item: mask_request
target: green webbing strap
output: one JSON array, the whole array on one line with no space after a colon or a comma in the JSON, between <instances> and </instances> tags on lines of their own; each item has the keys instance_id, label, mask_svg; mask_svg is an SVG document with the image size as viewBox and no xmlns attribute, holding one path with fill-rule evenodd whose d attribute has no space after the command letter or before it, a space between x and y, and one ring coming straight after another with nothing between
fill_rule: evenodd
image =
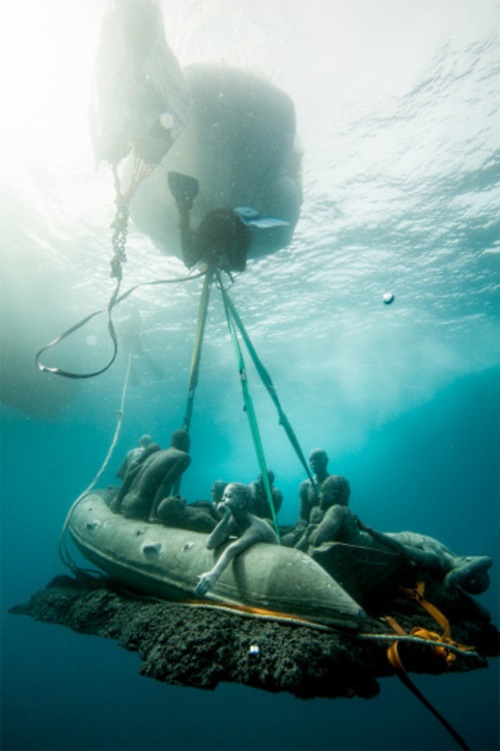
<instances>
[{"instance_id":1,"label":"green webbing strap","mask_svg":"<svg viewBox=\"0 0 500 751\"><path fill-rule=\"evenodd\" d=\"M189 431L193 408L194 399L196 387L198 383L202 347L211 287L213 279L213 269L208 269L205 276L200 302L196 335L192 358L188 387L188 396L184 420L183 429Z\"/></svg>"},{"instance_id":2,"label":"green webbing strap","mask_svg":"<svg viewBox=\"0 0 500 751\"><path fill-rule=\"evenodd\" d=\"M235 351L242 388L245 407L256 452L262 478L276 533L280 542L279 528L273 502L272 494L267 473L267 468L261 439L252 399L250 394L245 364L241 348L239 344L233 319L229 309L225 304L225 309L229 328Z\"/></svg>"},{"instance_id":3,"label":"green webbing strap","mask_svg":"<svg viewBox=\"0 0 500 751\"><path fill-rule=\"evenodd\" d=\"M231 318L236 324L241 334L243 339L261 379L277 409L279 416L279 422L284 428L291 443L311 482L312 486L317 494L318 488L294 431L288 419L281 406L275 387L269 374L259 358L253 346L246 330L229 296L222 283L220 275L218 275L218 281L221 291L226 309L229 310Z\"/></svg>"}]
</instances>

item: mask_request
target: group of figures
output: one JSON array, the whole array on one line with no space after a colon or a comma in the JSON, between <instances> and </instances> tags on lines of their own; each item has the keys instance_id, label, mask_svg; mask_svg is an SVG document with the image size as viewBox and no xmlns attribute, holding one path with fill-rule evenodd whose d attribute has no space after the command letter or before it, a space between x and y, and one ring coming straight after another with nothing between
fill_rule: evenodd
<instances>
[{"instance_id":1,"label":"group of figures","mask_svg":"<svg viewBox=\"0 0 500 751\"><path fill-rule=\"evenodd\" d=\"M198 501L188 504L178 493L181 476L191 463L189 434L181 429L172 434L170 448L163 450L147 434L140 439L139 446L128 452L116 475L121 479L121 487L111 496L111 510L130 518L208 533L207 548L216 549L229 541L213 568L200 576L195 593L202 596L210 589L233 558L255 543L266 542L294 547L310 555L323 565L324 553L332 549L333 543L388 554L400 567L402 560L414 579L429 582L441 603L453 604L465 610L472 609L475 614L489 619L489 613L469 596L483 593L489 586L488 570L493 563L487 556L457 556L436 539L413 532L385 533L369 528L349 509L350 485L346 478L328 472L328 456L323 449L315 449L308 455L313 477L302 482L299 491L299 518L295 525L278 527L274 524L283 502L283 495L274 485L274 474L267 469L267 479L273 506L272 511L263 475L249 485L218 480L212 485L210 501Z\"/></svg>"}]
</instances>

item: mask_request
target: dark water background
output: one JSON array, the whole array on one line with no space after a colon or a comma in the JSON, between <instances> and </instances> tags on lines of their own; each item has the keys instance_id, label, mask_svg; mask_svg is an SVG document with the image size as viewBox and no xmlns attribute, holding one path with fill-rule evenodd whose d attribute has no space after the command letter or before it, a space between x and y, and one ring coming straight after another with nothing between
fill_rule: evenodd
<instances>
[{"instance_id":1,"label":"dark water background","mask_svg":"<svg viewBox=\"0 0 500 751\"><path fill-rule=\"evenodd\" d=\"M492 556L492 587L480 598L498 624L499 563L500 199L500 5L494 0L442 0L438 3L388 0L274 0L179 0L164 4L168 40L182 63L221 59L258 70L289 91L295 101L304 150L304 206L294 241L288 249L248 266L231 293L306 452L320 445L329 452L331 472L346 475L352 485L352 509L371 526L388 531L409 529L437 537L458 554ZM80 384L48 379L33 368L34 352L82 316L104 305L108 297L109 226L114 210L109 171L95 170L88 137L87 106L95 41L104 5L102 0L49 0L2 6L0 52L5 115L0 122L0 193L1 493L1 747L6 750L327 749L443 751L457 746L396 678L382 680L380 696L371 700L301 700L225 684L212 693L164 685L138 676L139 658L108 642L7 613L64 570L57 554L58 536L69 506L94 478L112 441L126 367L125 347L111 372ZM138 313L145 324L141 344L157 368L138 358L116 452L100 484L110 484L123 455L147 431L164 446L182 421L199 292L194 282L181 288L140 291L117 311L117 325ZM192 426L192 465L182 487L188 501L206 497L214 479L250 481L258 474L220 301L213 296ZM488 669L454 676L416 676L416 684L476 750L499 749L499 660L491 660ZM285 439L272 406L250 368L251 382L268 460L285 498L281 523L295 522L298 509L297 489L304 475ZM125 284L183 274L180 262L160 256L150 242L131 227ZM78 369L104 360L108 345L104 323L97 321L62 358ZM385 307L382 295L394 290L396 302Z\"/></svg>"}]
</instances>

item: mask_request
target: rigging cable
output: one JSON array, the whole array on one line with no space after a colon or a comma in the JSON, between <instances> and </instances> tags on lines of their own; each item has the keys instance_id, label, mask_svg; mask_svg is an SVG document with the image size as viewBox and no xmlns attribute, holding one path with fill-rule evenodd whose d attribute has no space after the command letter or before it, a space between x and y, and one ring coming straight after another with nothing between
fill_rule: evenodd
<instances>
[{"instance_id":1,"label":"rigging cable","mask_svg":"<svg viewBox=\"0 0 500 751\"><path fill-rule=\"evenodd\" d=\"M126 244L128 235L129 207L130 201L136 190L144 178L151 174L155 166L147 164L136 157L134 161L132 177L127 191L123 194L122 192L116 164L112 165L114 179L116 212L111 228L113 229L112 241L113 255L110 262L111 268L110 277L116 279L116 284L106 308L95 311L68 329L55 339L38 351L35 356L35 364L38 370L73 379L83 379L95 377L103 373L111 367L115 360L118 352L118 342L112 318L112 312L114 308L136 290L141 287L159 284L174 283L199 278L204 272L177 279L167 280L155 280L138 284L130 288L123 294L119 295L123 275L122 264L126 262ZM55 346L81 328L92 319L103 313L107 313L107 328L112 344L112 354L107 364L98 370L87 373L77 373L60 368L44 365L41 361L42 353Z\"/></svg>"},{"instance_id":2,"label":"rigging cable","mask_svg":"<svg viewBox=\"0 0 500 751\"><path fill-rule=\"evenodd\" d=\"M207 316L210 293L214 274L213 269L209 268L206 272L200 301L198 317L197 329L191 364L188 386L188 396L183 426L184 431L189 431L192 415L195 392L198 383L201 358L201 354Z\"/></svg>"},{"instance_id":3,"label":"rigging cable","mask_svg":"<svg viewBox=\"0 0 500 751\"><path fill-rule=\"evenodd\" d=\"M318 487L309 467L296 435L281 405L273 382L268 372L260 360L240 317L235 308L223 283L219 272L217 276L218 285L222 295L225 307L229 313L239 330L258 373L262 381L278 411L279 418L279 422L283 427L297 455L307 474L313 489L318 494Z\"/></svg>"},{"instance_id":4,"label":"rigging cable","mask_svg":"<svg viewBox=\"0 0 500 751\"><path fill-rule=\"evenodd\" d=\"M75 508L79 501L91 491L100 479L107 467L111 459L119 437L123 421L125 407L125 403L129 382L131 369L132 355L129 354L128 359L126 373L123 385L120 406L116 415L117 421L114 435L103 464L90 484L78 497L71 506L67 514L59 539L59 554L62 561L65 565L71 569L74 574L83 571L89 572L89 569L81 569L73 560L65 544L64 537L72 515Z\"/></svg>"},{"instance_id":5,"label":"rigging cable","mask_svg":"<svg viewBox=\"0 0 500 751\"><path fill-rule=\"evenodd\" d=\"M165 284L171 284L187 282L197 279L205 275L205 271L195 274L191 274L187 276L171 279L162 279L139 283L133 286L117 297L116 294L118 290L115 291L107 307L93 312L68 329L59 336L37 352L35 358L35 363L38 370L73 379L82 379L94 377L106 371L113 363L116 357L117 351L117 341L111 319L111 310L122 302L130 295L141 287ZM103 368L95 372L79 374L56 367L51 367L43 364L40 359L43 353L59 343L81 328L93 318L107 312L110 321L113 333L111 337L114 344L114 352L108 364Z\"/></svg>"},{"instance_id":6,"label":"rigging cable","mask_svg":"<svg viewBox=\"0 0 500 751\"><path fill-rule=\"evenodd\" d=\"M237 335L235 323L230 309L226 304L225 298L223 297L226 315L229 329L233 343L237 360L245 407L256 452L266 495L276 533L280 542L280 535L279 528L267 471L267 467L263 448L253 403L249 389L245 363Z\"/></svg>"}]
</instances>

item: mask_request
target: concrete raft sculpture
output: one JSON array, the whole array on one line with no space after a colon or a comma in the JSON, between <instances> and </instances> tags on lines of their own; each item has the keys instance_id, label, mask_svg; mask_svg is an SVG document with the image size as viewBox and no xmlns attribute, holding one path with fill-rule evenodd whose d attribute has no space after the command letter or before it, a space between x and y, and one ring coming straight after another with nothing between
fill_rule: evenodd
<instances>
[{"instance_id":1,"label":"concrete raft sculpture","mask_svg":"<svg viewBox=\"0 0 500 751\"><path fill-rule=\"evenodd\" d=\"M73 540L84 556L122 585L157 597L174 600L193 599L193 593L199 575L211 567L222 550L210 551L206 549L206 534L128 519L112 512L107 505L105 491L94 491L79 501L73 509L68 528ZM306 554L294 549L259 542L240 555L222 575L207 597L208 601L260 608L351 630L358 630L365 620L364 611L342 588L334 579Z\"/></svg>"}]
</instances>

